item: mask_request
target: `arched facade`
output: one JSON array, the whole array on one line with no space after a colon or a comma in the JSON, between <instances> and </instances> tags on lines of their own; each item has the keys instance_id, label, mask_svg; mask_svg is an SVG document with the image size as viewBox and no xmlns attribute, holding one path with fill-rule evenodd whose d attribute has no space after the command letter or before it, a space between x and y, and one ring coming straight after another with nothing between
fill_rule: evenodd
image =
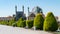
<instances>
[{"instance_id":1,"label":"arched facade","mask_svg":"<svg viewBox=\"0 0 60 34\"><path fill-rule=\"evenodd\" d=\"M34 17L37 15L35 14L41 13L43 16L44 18L44 15L42 9L39 7L37 6L33 8L31 12L27 11L29 12L28 15L28 20L34 20Z\"/></svg>"}]
</instances>

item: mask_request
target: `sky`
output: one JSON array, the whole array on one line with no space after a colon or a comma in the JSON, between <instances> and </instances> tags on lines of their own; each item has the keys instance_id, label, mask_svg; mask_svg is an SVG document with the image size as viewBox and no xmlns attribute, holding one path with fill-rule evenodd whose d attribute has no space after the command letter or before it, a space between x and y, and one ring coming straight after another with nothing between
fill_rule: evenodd
<instances>
[{"instance_id":1,"label":"sky","mask_svg":"<svg viewBox=\"0 0 60 34\"><path fill-rule=\"evenodd\" d=\"M0 17L4 17L12 15L11 16L14 14L15 14L15 5L17 5L17 9L18 11L22 11L22 7L24 4L24 11L26 12L23 12L27 15L26 16L28 15L27 7L31 8L29 9L31 12L33 8L37 6L40 6L38 7L42 8L43 12L45 15L49 12L51 11L51 13L52 11L55 16L60 16L60 0L0 0Z\"/></svg>"}]
</instances>

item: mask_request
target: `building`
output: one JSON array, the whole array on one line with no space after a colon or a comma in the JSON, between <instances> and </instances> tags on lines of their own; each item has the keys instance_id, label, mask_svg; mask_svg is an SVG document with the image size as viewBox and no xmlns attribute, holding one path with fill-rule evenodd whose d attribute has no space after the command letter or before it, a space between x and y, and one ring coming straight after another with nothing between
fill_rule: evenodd
<instances>
[{"instance_id":1,"label":"building","mask_svg":"<svg viewBox=\"0 0 60 34\"><path fill-rule=\"evenodd\" d=\"M40 13L44 16L42 17L45 17L41 8L37 6L33 8L31 12L29 10L29 6L28 9L28 16L27 20L33 20L36 15L36 14Z\"/></svg>"},{"instance_id":2,"label":"building","mask_svg":"<svg viewBox=\"0 0 60 34\"><path fill-rule=\"evenodd\" d=\"M6 20L7 21L8 21L14 18L15 17L9 16L7 17L0 17L0 21Z\"/></svg>"},{"instance_id":3,"label":"building","mask_svg":"<svg viewBox=\"0 0 60 34\"><path fill-rule=\"evenodd\" d=\"M22 11L17 11L17 6L15 6L15 10L16 14L15 17L16 21L20 19L18 18L22 18L21 17L25 19L26 19L26 17L24 13L24 6L22 6Z\"/></svg>"},{"instance_id":4,"label":"building","mask_svg":"<svg viewBox=\"0 0 60 34\"><path fill-rule=\"evenodd\" d=\"M59 25L60 23L60 16L55 16L55 17L57 21Z\"/></svg>"}]
</instances>

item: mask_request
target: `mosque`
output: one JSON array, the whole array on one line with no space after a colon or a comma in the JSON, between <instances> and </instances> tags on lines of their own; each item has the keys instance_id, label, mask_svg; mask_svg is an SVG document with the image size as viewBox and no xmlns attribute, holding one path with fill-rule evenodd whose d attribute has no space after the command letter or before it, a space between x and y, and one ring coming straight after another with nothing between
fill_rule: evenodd
<instances>
[{"instance_id":1,"label":"mosque","mask_svg":"<svg viewBox=\"0 0 60 34\"><path fill-rule=\"evenodd\" d=\"M37 13L40 13L44 16L43 12L41 8L37 6L32 9L32 11L29 11L29 7L27 8L28 10L28 16L26 18L26 15L24 13L24 6L22 6L22 11L17 11L17 6L15 6L15 10L16 14L15 16L16 20L17 20L22 17L23 18L26 20L26 19L29 20L33 20Z\"/></svg>"},{"instance_id":2,"label":"mosque","mask_svg":"<svg viewBox=\"0 0 60 34\"><path fill-rule=\"evenodd\" d=\"M15 14L12 16L4 17L0 17L0 20L8 20L8 21L14 18L15 18L16 21L20 19L21 17L26 20L33 20L37 13L40 13L44 16L42 9L38 6L34 7L31 12L29 9L29 7L27 8L28 12L28 16L26 18L26 14L24 13L25 11L24 10L24 6L22 6L22 11L18 11L17 8L17 6L15 6Z\"/></svg>"}]
</instances>

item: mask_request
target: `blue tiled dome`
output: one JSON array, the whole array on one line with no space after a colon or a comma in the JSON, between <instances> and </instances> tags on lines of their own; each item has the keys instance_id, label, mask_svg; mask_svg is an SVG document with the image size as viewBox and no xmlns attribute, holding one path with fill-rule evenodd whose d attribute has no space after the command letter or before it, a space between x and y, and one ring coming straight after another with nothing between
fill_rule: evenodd
<instances>
[{"instance_id":1,"label":"blue tiled dome","mask_svg":"<svg viewBox=\"0 0 60 34\"><path fill-rule=\"evenodd\" d=\"M32 11L32 12L37 13L42 13L42 9L39 7L37 6L33 8Z\"/></svg>"}]
</instances>

